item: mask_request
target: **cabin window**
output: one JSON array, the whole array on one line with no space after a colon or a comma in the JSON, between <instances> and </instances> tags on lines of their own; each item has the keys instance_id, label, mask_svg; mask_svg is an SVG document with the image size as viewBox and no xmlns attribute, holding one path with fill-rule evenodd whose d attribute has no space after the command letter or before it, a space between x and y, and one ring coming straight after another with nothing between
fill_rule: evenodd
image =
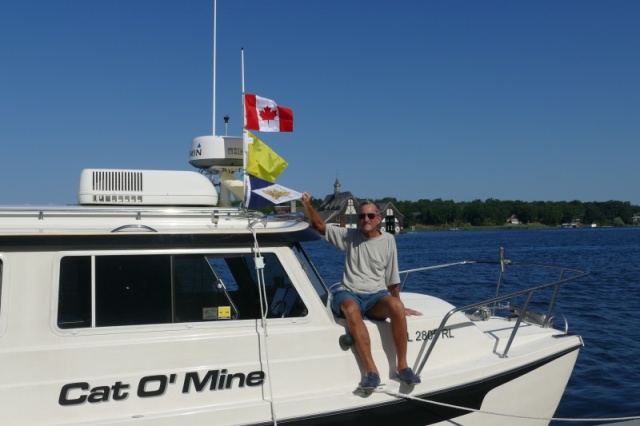
<instances>
[{"instance_id":1,"label":"cabin window","mask_svg":"<svg viewBox=\"0 0 640 426\"><path fill-rule=\"evenodd\" d=\"M298 244L293 247L293 250L297 257L300 263L302 268L305 272L312 284L316 292L324 304L326 305L328 301L328 291L326 286L320 275L315 268L300 245Z\"/></svg>"},{"instance_id":2,"label":"cabin window","mask_svg":"<svg viewBox=\"0 0 640 426\"><path fill-rule=\"evenodd\" d=\"M58 326L62 329L231 320L258 319L262 314L254 258L252 254L233 254L227 255L195 254L183 255L156 254L152 255L124 255L66 256L61 259L58 305ZM307 310L276 255L263 253L265 266L263 271L267 301L264 307L266 317L298 317L307 315Z\"/></svg>"},{"instance_id":3,"label":"cabin window","mask_svg":"<svg viewBox=\"0 0 640 426\"><path fill-rule=\"evenodd\" d=\"M87 256L73 256L71 257L64 257L61 262L60 273L60 282L58 298L58 327L63 328L92 327L91 298L91 257Z\"/></svg>"}]
</instances>

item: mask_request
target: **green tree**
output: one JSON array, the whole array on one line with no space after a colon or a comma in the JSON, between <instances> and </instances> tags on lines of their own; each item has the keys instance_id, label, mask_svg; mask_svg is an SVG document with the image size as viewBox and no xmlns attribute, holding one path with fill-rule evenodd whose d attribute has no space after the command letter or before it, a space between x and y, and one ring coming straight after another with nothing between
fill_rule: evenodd
<instances>
[{"instance_id":1,"label":"green tree","mask_svg":"<svg viewBox=\"0 0 640 426\"><path fill-rule=\"evenodd\" d=\"M603 225L607 223L606 217L602 209L602 203L589 202L584 204L584 223L589 224L594 224Z\"/></svg>"},{"instance_id":2,"label":"green tree","mask_svg":"<svg viewBox=\"0 0 640 426\"><path fill-rule=\"evenodd\" d=\"M485 215L484 206L482 201L478 199L471 202L463 206L462 212L462 216L464 220L474 226L482 226L485 222Z\"/></svg>"},{"instance_id":3,"label":"green tree","mask_svg":"<svg viewBox=\"0 0 640 426\"><path fill-rule=\"evenodd\" d=\"M518 200L514 201L513 210L516 215L521 223L529 223L538 219L534 209L534 205L531 203L526 203Z\"/></svg>"}]
</instances>

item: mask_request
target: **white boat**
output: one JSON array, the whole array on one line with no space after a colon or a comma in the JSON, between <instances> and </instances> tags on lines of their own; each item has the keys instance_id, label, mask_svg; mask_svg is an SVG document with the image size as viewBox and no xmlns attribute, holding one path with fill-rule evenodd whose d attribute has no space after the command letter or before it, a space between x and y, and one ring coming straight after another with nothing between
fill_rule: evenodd
<instances>
[{"instance_id":1,"label":"white boat","mask_svg":"<svg viewBox=\"0 0 640 426\"><path fill-rule=\"evenodd\" d=\"M415 388L400 384L395 373L395 356L388 322L367 322L383 385L370 395L355 389L363 373L354 348L341 346L346 324L328 308L329 291L299 243L319 238L298 215L272 217L218 205L218 194L211 181L199 173L131 170L84 170L81 179L78 206L0 207L0 424L28 425L113 424L178 425L354 424L459 424L476 425L547 424L559 403L582 344L581 338L550 326L555 294L546 301L547 313L542 315L505 304L514 297L503 296L458 307L430 295L402 292L404 304L425 314L408 318L409 361L423 379ZM561 278L519 293L526 299L585 275L581 272L562 268ZM406 271L405 277L442 268L451 264ZM519 266L502 258L495 262L499 271ZM463 261L454 265L474 265L478 262Z\"/></svg>"}]
</instances>

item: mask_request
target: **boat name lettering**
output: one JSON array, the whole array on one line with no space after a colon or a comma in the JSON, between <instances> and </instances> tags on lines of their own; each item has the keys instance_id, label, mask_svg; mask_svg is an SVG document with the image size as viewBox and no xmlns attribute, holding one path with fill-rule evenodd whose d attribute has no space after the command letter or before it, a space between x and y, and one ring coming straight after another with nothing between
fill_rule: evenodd
<instances>
[{"instance_id":1,"label":"boat name lettering","mask_svg":"<svg viewBox=\"0 0 640 426\"><path fill-rule=\"evenodd\" d=\"M437 332L437 328L432 330L415 330L415 340L411 339L410 333L407 333L408 342L432 340ZM444 328L440 334L440 338L448 339L449 338L454 338L451 328Z\"/></svg>"},{"instance_id":2,"label":"boat name lettering","mask_svg":"<svg viewBox=\"0 0 640 426\"><path fill-rule=\"evenodd\" d=\"M182 382L181 393L187 394L194 390L199 393L206 389L213 391L237 388L260 386L264 383L265 375L264 371L255 371L247 373L229 373L227 369L217 369L202 373L195 371L186 373ZM58 403L63 406L70 406L88 403L97 403L113 401L122 401L128 399L132 389L130 384L117 381L112 386L106 385L92 387L88 382L77 382L66 384L61 388ZM164 395L171 385L178 383L178 374L154 375L142 377L139 381L135 393L139 398L156 397Z\"/></svg>"}]
</instances>

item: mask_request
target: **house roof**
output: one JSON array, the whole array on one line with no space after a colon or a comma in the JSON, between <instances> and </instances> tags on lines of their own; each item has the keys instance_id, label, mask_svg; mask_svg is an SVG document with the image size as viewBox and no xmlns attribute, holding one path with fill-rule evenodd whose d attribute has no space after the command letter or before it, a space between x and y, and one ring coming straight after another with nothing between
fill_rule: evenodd
<instances>
[{"instance_id":1,"label":"house roof","mask_svg":"<svg viewBox=\"0 0 640 426\"><path fill-rule=\"evenodd\" d=\"M383 214L384 216L384 212L388 209L392 209L395 213L395 216L398 217L404 218L404 216L395 206L392 202L385 202L383 203L378 203L380 210Z\"/></svg>"},{"instance_id":2,"label":"house roof","mask_svg":"<svg viewBox=\"0 0 640 426\"><path fill-rule=\"evenodd\" d=\"M318 209L318 213L322 220L326 222L330 221L335 216L340 214L348 200L351 199L355 200L355 204L358 205L360 200L347 190L346 192L340 192L329 195L326 196L322 204Z\"/></svg>"},{"instance_id":3,"label":"house roof","mask_svg":"<svg viewBox=\"0 0 640 426\"><path fill-rule=\"evenodd\" d=\"M348 191L346 192L340 192L336 194L327 195L323 201L322 205L319 207L318 211L333 210L340 210L344 205L348 199L352 199L356 200L356 203L359 204L359 199L352 194L352 193Z\"/></svg>"}]
</instances>

